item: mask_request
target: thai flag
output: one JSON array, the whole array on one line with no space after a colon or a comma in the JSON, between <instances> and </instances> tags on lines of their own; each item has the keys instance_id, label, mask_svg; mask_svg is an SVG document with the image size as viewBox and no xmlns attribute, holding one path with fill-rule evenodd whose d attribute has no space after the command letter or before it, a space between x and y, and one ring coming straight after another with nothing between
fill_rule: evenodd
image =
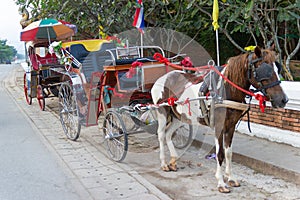
<instances>
[{"instance_id":1,"label":"thai flag","mask_svg":"<svg viewBox=\"0 0 300 200\"><path fill-rule=\"evenodd\" d=\"M144 20L144 9L143 5L142 0L137 0L137 3L140 5L136 10L133 23L132 25L137 28L138 28L140 32L144 33L144 27L145 29Z\"/></svg>"}]
</instances>

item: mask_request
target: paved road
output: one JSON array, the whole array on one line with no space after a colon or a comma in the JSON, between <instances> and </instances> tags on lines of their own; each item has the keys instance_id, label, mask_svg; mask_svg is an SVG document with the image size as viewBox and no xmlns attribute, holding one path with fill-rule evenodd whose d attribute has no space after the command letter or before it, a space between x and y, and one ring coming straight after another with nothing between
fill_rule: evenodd
<instances>
[{"instance_id":1,"label":"paved road","mask_svg":"<svg viewBox=\"0 0 300 200\"><path fill-rule=\"evenodd\" d=\"M0 103L1 107L0 112L0 158L1 162L0 167L0 200L21 200L54 199L58 200L73 199L82 199L72 184L74 178L66 171L65 166L58 162L58 160L53 153L45 145L42 141L35 128L31 124L20 108L8 94L4 86L3 80L1 81L0 92ZM9 73L13 65L0 65L0 81Z\"/></svg>"},{"instance_id":2,"label":"paved road","mask_svg":"<svg viewBox=\"0 0 300 200\"><path fill-rule=\"evenodd\" d=\"M81 136L77 142L66 140L59 122L57 118L57 98L46 99L46 112L40 112L36 101L34 100L32 106L26 106L21 86L22 80L22 69L16 68L13 76L16 76L17 85L12 84L8 88L13 97L24 110L47 141L49 145L59 156L62 161L71 169L73 174L77 177L89 194L95 199L179 199L252 199L284 199L293 200L300 199L299 189L296 185L272 176L268 176L261 174L242 165L234 163L234 169L238 178L241 182L242 187L232 189L232 193L226 195L218 193L216 189L216 181L214 177L214 172L216 165L215 160L206 160L204 157L209 151L203 147L191 147L184 151L178 162L179 170L178 172L163 173L159 168L158 150L157 139L154 135L144 134L131 135L129 139L129 152L123 163L114 163L109 160L103 147L103 139L98 127L82 127ZM204 138L208 133L202 133Z\"/></svg>"}]
</instances>

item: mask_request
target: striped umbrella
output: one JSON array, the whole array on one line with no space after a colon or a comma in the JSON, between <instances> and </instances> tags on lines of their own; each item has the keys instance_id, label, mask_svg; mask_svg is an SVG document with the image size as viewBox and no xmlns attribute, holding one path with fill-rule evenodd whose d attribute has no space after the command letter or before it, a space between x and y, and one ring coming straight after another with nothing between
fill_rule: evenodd
<instances>
[{"instance_id":1,"label":"striped umbrella","mask_svg":"<svg viewBox=\"0 0 300 200\"><path fill-rule=\"evenodd\" d=\"M60 40L65 39L72 36L77 32L76 27L76 26L67 22L50 18L33 22L26 27L21 31L20 40L23 41L47 40L51 41L52 40Z\"/></svg>"}]
</instances>

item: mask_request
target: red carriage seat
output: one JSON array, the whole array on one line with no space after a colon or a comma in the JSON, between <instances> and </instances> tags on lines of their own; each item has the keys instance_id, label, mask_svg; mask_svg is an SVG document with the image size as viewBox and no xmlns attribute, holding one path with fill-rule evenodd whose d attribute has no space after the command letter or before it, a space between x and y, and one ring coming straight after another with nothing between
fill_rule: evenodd
<instances>
[{"instance_id":1,"label":"red carriage seat","mask_svg":"<svg viewBox=\"0 0 300 200\"><path fill-rule=\"evenodd\" d=\"M34 70L38 70L39 68L39 64L37 58L35 54L30 54L29 56L31 64Z\"/></svg>"},{"instance_id":2,"label":"red carriage seat","mask_svg":"<svg viewBox=\"0 0 300 200\"><path fill-rule=\"evenodd\" d=\"M40 66L52 64L58 64L58 60L56 56L54 55L56 54L51 55L49 52L45 57L40 57L39 55L35 54L30 54L29 56L31 64L34 70L38 70Z\"/></svg>"},{"instance_id":3,"label":"red carriage seat","mask_svg":"<svg viewBox=\"0 0 300 200\"><path fill-rule=\"evenodd\" d=\"M38 70L39 66L35 52L33 47L31 46L29 46L28 51L28 55L31 65L34 70Z\"/></svg>"},{"instance_id":4,"label":"red carriage seat","mask_svg":"<svg viewBox=\"0 0 300 200\"><path fill-rule=\"evenodd\" d=\"M36 55L38 61L40 65L54 64L58 64L58 60L55 54L53 54L47 53L45 57L42 57L38 55Z\"/></svg>"}]
</instances>

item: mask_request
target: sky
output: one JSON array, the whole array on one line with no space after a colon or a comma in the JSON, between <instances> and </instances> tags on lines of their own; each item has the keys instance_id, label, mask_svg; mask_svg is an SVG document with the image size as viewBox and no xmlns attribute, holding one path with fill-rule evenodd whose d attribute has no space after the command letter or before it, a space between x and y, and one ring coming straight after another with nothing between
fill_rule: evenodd
<instances>
[{"instance_id":1,"label":"sky","mask_svg":"<svg viewBox=\"0 0 300 200\"><path fill-rule=\"evenodd\" d=\"M14 46L18 53L23 54L25 53L24 46L24 42L20 42L20 33L22 29L20 23L20 21L22 17L19 13L18 10L19 7L15 4L14 0L1 0L0 13L0 39L3 40L7 39L7 44L11 46Z\"/></svg>"}]
</instances>

